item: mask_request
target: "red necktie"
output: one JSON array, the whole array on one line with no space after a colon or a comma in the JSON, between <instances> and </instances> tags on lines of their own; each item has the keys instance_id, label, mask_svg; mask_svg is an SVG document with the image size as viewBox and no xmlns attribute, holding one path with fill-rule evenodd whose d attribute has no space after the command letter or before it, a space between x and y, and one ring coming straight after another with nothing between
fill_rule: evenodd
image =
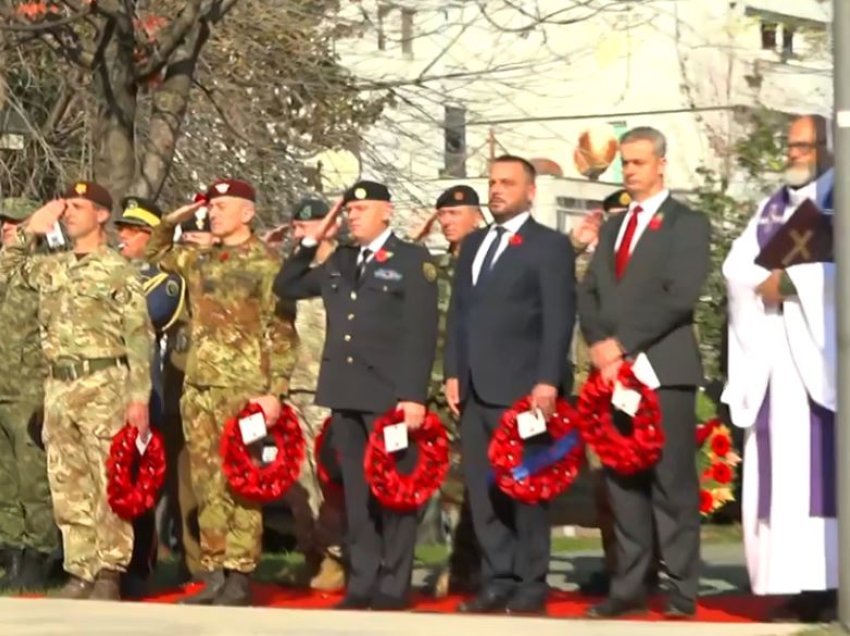
<instances>
[{"instance_id":1,"label":"red necktie","mask_svg":"<svg viewBox=\"0 0 850 636\"><path fill-rule=\"evenodd\" d=\"M630 258L632 241L637 228L638 216L643 210L640 206L636 206L629 217L623 237L615 256L615 273L617 280L621 279L625 271Z\"/></svg>"}]
</instances>

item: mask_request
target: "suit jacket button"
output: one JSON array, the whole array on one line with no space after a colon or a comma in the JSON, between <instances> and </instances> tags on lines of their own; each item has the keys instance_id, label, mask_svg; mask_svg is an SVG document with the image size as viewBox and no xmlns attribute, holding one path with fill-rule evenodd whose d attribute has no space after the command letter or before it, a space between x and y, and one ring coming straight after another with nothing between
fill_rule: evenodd
<instances>
[{"instance_id":1,"label":"suit jacket button","mask_svg":"<svg viewBox=\"0 0 850 636\"><path fill-rule=\"evenodd\" d=\"M350 294L351 301L352 300L356 300L357 298L357 293L356 291L352 291Z\"/></svg>"},{"instance_id":2,"label":"suit jacket button","mask_svg":"<svg viewBox=\"0 0 850 636\"><path fill-rule=\"evenodd\" d=\"M350 321L354 319L355 315L352 313L350 314L348 314L347 319Z\"/></svg>"},{"instance_id":3,"label":"suit jacket button","mask_svg":"<svg viewBox=\"0 0 850 636\"><path fill-rule=\"evenodd\" d=\"M350 334L346 334L344 337L344 340L347 342L351 341L351 336Z\"/></svg>"},{"instance_id":4,"label":"suit jacket button","mask_svg":"<svg viewBox=\"0 0 850 636\"><path fill-rule=\"evenodd\" d=\"M346 362L349 364L352 364L353 362L353 357L349 356L346 358Z\"/></svg>"}]
</instances>

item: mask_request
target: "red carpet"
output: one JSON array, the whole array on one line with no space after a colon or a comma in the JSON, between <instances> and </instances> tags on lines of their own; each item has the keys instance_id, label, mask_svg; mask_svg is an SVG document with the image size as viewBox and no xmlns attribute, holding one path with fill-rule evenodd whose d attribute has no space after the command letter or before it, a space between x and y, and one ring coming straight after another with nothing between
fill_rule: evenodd
<instances>
[{"instance_id":1,"label":"red carpet","mask_svg":"<svg viewBox=\"0 0 850 636\"><path fill-rule=\"evenodd\" d=\"M775 597L760 597L740 595L718 595L701 598L696 620L708 622L756 622L765 621L770 613L783 599ZM308 590L298 590L270 584L254 583L253 587L255 606L276 607L292 609L329 609L341 598L341 594L312 592ZM575 592L552 591L548 605L548 616L558 618L581 618L588 607L599 599L590 599ZM438 600L420 595L415 600L414 611L430 613L453 613L460 600L458 596ZM199 584L163 593L146 600L150 602L172 603L199 589ZM653 612L638 620L659 620L664 619L660 613L661 598L652 603Z\"/></svg>"}]
</instances>

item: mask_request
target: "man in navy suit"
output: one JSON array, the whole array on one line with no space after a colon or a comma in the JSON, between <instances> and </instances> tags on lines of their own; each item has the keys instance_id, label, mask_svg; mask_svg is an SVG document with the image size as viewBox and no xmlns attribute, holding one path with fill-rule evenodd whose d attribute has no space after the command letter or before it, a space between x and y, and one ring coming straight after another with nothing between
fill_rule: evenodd
<instances>
[{"instance_id":1,"label":"man in navy suit","mask_svg":"<svg viewBox=\"0 0 850 636\"><path fill-rule=\"evenodd\" d=\"M502 156L491 162L488 206L496 222L472 234L463 242L456 268L447 328L445 357L446 395L451 408L461 414L461 438L465 474L475 530L482 550L482 588L478 596L460 606L462 612L538 613L545 609L550 551L550 532L546 505L528 505L509 499L491 482L488 445L504 411L520 398L528 397L547 419L553 412L556 399L569 383L570 369L568 355L575 319L575 279L573 247L567 237L541 225L532 218L536 173L530 162L515 156ZM529 443L541 441L530 437Z\"/></svg>"}]
</instances>

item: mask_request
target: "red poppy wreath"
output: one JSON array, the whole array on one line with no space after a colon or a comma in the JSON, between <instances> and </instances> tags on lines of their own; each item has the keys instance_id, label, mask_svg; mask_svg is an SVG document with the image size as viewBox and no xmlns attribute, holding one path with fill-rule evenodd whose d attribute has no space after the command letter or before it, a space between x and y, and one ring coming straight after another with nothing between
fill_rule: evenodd
<instances>
[{"instance_id":1,"label":"red poppy wreath","mask_svg":"<svg viewBox=\"0 0 850 636\"><path fill-rule=\"evenodd\" d=\"M495 482L502 491L513 499L528 504L534 504L552 499L567 490L574 481L584 460L584 446L578 430L578 413L565 399L559 399L556 403L556 410L547 422L547 431L554 441L551 445L533 455L525 453L517 422L519 414L527 411L532 407L529 398L523 398L505 411L489 445L488 456L494 472Z\"/></svg>"},{"instance_id":2,"label":"red poppy wreath","mask_svg":"<svg viewBox=\"0 0 850 636\"><path fill-rule=\"evenodd\" d=\"M153 431L144 453L140 453L136 443L138 431L135 427L127 424L113 437L106 463L107 473L107 498L111 508L122 519L130 521L155 506L158 493L164 482L166 467L163 439L159 432Z\"/></svg>"},{"instance_id":3,"label":"red poppy wreath","mask_svg":"<svg viewBox=\"0 0 850 636\"><path fill-rule=\"evenodd\" d=\"M225 422L221 439L220 450L223 470L233 493L246 499L261 503L270 502L282 497L298 478L305 455L305 442L297 415L292 407L282 403L281 414L277 421L268 428L268 433L274 441L276 452L269 462L260 464L254 461L248 446L244 442L239 424L240 419L263 412L260 406L250 402L234 417Z\"/></svg>"},{"instance_id":4,"label":"red poppy wreath","mask_svg":"<svg viewBox=\"0 0 850 636\"><path fill-rule=\"evenodd\" d=\"M592 372L583 387L579 397L578 406L582 435L586 443L597 455L603 465L622 475L631 475L648 469L655 465L660 458L664 442L664 435L658 398L654 390L640 382L634 374L631 363L625 362L620 367L618 380L623 387L640 393L640 403L632 419L632 433L626 436L614 426L611 403L615 384L605 382L597 370Z\"/></svg>"},{"instance_id":5,"label":"red poppy wreath","mask_svg":"<svg viewBox=\"0 0 850 636\"><path fill-rule=\"evenodd\" d=\"M422 506L441 485L449 469L449 442L444 428L438 417L433 412L427 412L422 427L409 432L410 445L415 445L418 457L417 464L409 474L400 473L393 453L386 450L384 439L384 428L404 422L404 413L399 410L393 410L378 418L369 439L364 458L365 475L371 491L382 507L397 511L413 511Z\"/></svg>"}]
</instances>

